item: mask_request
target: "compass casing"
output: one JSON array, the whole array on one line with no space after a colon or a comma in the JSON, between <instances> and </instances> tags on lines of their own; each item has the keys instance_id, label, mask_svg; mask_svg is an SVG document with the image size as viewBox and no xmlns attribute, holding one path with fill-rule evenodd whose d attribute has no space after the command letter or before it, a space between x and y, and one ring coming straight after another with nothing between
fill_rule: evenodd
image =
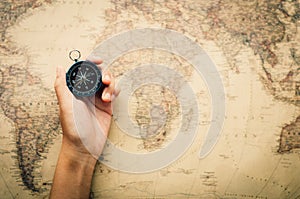
<instances>
[{"instance_id":1,"label":"compass casing","mask_svg":"<svg viewBox=\"0 0 300 199\"><path fill-rule=\"evenodd\" d=\"M101 80L102 79L102 75L101 71L97 66L97 65L89 61L78 61L72 65L66 74L66 80L67 86L69 89L73 94L74 95L78 97L86 97L95 95L97 91L98 91L105 87Z\"/></svg>"}]
</instances>

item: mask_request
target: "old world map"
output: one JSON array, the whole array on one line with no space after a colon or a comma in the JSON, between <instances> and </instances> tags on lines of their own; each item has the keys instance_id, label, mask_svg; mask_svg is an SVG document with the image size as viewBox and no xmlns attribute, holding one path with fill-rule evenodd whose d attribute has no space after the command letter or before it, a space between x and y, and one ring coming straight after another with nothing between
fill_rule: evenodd
<instances>
[{"instance_id":1,"label":"old world map","mask_svg":"<svg viewBox=\"0 0 300 199\"><path fill-rule=\"evenodd\" d=\"M179 129L188 129L190 125L196 124L197 128L196 135L187 149L182 155L169 164L152 171L135 173L117 170L104 162L97 164L94 175L90 197L99 198L256 198L300 198L300 33L300 0L215 0L211 1L199 0L88 0L27 0L23 1L3 0L0 3L0 108L0 198L48 198L61 141L62 135L59 120L58 105L53 88L56 66L61 65L68 69L72 63L67 56L72 49L79 49L83 59L93 53L103 58L104 63L120 83L132 71L136 71L133 83L124 85L133 90L127 100L129 120L144 130L140 140L133 136L118 124L124 114L115 114L109 137L110 142L129 153L148 154L167 148L174 141ZM118 44L98 55L96 50L106 41L124 32L138 30L144 28L174 31L200 46L214 63L222 81L226 109L222 129L214 146L205 157L200 157L199 153L206 140L209 127L215 122L212 118L214 108L213 95L205 78L185 57L161 48L145 48L132 50L118 55L113 61L105 63L105 58L113 55L118 48ZM145 78L158 69L154 66L163 66L180 75L173 79L165 78L169 86L157 83L145 83ZM184 81L189 85L195 97L197 110L192 109L185 113L181 99L190 99L191 95L185 96L177 95ZM192 123L183 122L186 116L195 114L195 110L200 117ZM175 46L183 50L189 47L175 42ZM137 46L135 38L130 38L127 42ZM151 65L151 69L140 70ZM122 96L115 103L122 101Z\"/></svg>"}]
</instances>

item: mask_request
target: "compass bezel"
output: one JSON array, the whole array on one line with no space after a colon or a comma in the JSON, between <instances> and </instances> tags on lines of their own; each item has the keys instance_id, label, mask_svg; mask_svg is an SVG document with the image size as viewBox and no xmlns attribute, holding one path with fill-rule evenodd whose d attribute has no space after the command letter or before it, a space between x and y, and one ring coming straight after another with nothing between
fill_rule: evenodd
<instances>
[{"instance_id":1,"label":"compass bezel","mask_svg":"<svg viewBox=\"0 0 300 199\"><path fill-rule=\"evenodd\" d=\"M71 66L66 74L66 80L67 86L69 89L75 96L80 97L86 97L90 96L95 95L98 90L103 86L103 84L101 80L102 79L102 75L101 71L96 64L93 63L89 61L78 61ZM82 65L83 65L92 69L96 74L96 80L93 85L94 85L92 88L86 91L80 91L73 86L71 80L72 82L72 75L73 71L79 69L77 68L82 67ZM77 74L76 75L77 77Z\"/></svg>"}]
</instances>

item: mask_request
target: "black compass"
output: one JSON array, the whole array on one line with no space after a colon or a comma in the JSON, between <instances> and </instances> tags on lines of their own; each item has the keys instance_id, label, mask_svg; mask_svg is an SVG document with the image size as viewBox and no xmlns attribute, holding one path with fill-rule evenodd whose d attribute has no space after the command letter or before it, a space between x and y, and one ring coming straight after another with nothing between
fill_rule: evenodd
<instances>
[{"instance_id":1,"label":"black compass","mask_svg":"<svg viewBox=\"0 0 300 199\"><path fill-rule=\"evenodd\" d=\"M69 55L70 59L74 61L76 61L75 62L66 73L66 82L69 89L73 94L74 95L78 97L85 97L95 95L97 91L103 89L105 85L102 83L101 78L102 80L102 75L101 71L97 66L97 65L89 61L78 61L79 57L81 56L79 51L77 50L72 50ZM76 59L72 57L75 53L78 54Z\"/></svg>"}]
</instances>

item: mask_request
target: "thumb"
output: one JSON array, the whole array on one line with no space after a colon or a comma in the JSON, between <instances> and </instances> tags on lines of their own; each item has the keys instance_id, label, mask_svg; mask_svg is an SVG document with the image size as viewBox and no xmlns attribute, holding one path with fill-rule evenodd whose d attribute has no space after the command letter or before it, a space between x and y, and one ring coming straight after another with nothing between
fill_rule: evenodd
<instances>
[{"instance_id":1,"label":"thumb","mask_svg":"<svg viewBox=\"0 0 300 199\"><path fill-rule=\"evenodd\" d=\"M60 66L56 68L56 79L54 85L55 90L57 98L60 104L61 104L68 101L72 99L72 97L71 93L66 85L66 74L64 69Z\"/></svg>"}]
</instances>

